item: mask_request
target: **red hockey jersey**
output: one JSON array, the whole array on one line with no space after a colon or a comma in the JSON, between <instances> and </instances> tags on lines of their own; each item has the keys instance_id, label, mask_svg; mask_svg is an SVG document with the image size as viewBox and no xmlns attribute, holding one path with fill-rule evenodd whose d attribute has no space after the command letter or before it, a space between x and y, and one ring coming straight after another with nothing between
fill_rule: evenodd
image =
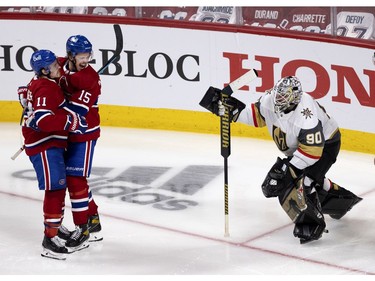
<instances>
[{"instance_id":1,"label":"red hockey jersey","mask_svg":"<svg viewBox=\"0 0 375 281\"><path fill-rule=\"evenodd\" d=\"M28 85L28 91L27 98L28 102L27 107L30 113L32 112L36 121L39 131L37 131L24 125L22 128L22 132L25 140L25 151L28 156L31 156L52 147L59 147L63 148L67 147L68 131L65 129L67 125L67 116L69 113L61 108L66 104L64 95L61 89L54 80L43 78L39 78L35 76Z\"/></svg>"},{"instance_id":2,"label":"red hockey jersey","mask_svg":"<svg viewBox=\"0 0 375 281\"><path fill-rule=\"evenodd\" d=\"M60 57L58 60L64 72L65 80L60 79L60 85L64 92L68 101L68 107L77 113L84 116L88 124L88 128L84 134L69 134L69 141L76 142L83 142L91 140L97 140L100 136L100 118L98 104L98 100L101 93L101 82L98 73L89 65L81 71L75 72L68 70L67 67L68 59Z\"/></svg>"}]
</instances>

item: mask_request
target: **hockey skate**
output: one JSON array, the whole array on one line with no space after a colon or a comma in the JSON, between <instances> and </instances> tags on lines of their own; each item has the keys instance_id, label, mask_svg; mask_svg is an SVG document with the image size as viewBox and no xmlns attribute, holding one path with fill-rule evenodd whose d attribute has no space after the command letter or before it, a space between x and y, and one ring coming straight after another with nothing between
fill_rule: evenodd
<instances>
[{"instance_id":1,"label":"hockey skate","mask_svg":"<svg viewBox=\"0 0 375 281\"><path fill-rule=\"evenodd\" d=\"M94 242L103 240L103 237L101 233L101 226L99 216L97 213L96 215L90 216L88 224L88 227L90 234L89 242Z\"/></svg>"},{"instance_id":2,"label":"hockey skate","mask_svg":"<svg viewBox=\"0 0 375 281\"><path fill-rule=\"evenodd\" d=\"M41 256L54 259L61 260L66 260L66 254L68 254L68 249L64 246L62 242L57 235L51 238L46 237L45 235L42 244L43 249L42 250Z\"/></svg>"},{"instance_id":3,"label":"hockey skate","mask_svg":"<svg viewBox=\"0 0 375 281\"><path fill-rule=\"evenodd\" d=\"M70 231L68 228L63 225L60 225L59 229L58 230L58 237L63 240L62 242L64 243L70 238L74 231Z\"/></svg>"},{"instance_id":4,"label":"hockey skate","mask_svg":"<svg viewBox=\"0 0 375 281\"><path fill-rule=\"evenodd\" d=\"M83 225L76 226L76 227L75 231L71 234L70 238L66 241L65 245L68 249L70 254L71 253L90 247L88 242L90 235L87 224Z\"/></svg>"}]
</instances>

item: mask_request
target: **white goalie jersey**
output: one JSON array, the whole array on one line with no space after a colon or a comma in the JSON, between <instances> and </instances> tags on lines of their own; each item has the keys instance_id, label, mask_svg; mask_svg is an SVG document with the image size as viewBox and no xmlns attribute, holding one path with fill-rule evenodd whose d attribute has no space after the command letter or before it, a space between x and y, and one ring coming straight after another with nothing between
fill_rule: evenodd
<instances>
[{"instance_id":1,"label":"white goalie jersey","mask_svg":"<svg viewBox=\"0 0 375 281\"><path fill-rule=\"evenodd\" d=\"M336 121L327 114L322 106L321 106L308 94L303 92L301 100L295 109L287 114L283 113L279 114L275 113L273 94L269 91L256 102L242 111L238 119L239 122L258 127L262 127L267 126L269 132L280 151L284 153L287 157L291 157L290 163L299 169L304 169L316 163L321 157L325 142L333 140L339 137L337 133L339 129Z\"/></svg>"}]
</instances>

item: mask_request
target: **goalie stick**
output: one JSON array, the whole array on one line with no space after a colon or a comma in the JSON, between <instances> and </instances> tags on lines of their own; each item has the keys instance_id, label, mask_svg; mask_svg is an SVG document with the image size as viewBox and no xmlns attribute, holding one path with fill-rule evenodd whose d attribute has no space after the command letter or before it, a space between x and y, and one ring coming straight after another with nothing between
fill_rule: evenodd
<instances>
[{"instance_id":1,"label":"goalie stick","mask_svg":"<svg viewBox=\"0 0 375 281\"><path fill-rule=\"evenodd\" d=\"M258 75L257 71L254 69L250 69L250 70L235 80L230 83L225 87L222 89L222 93L226 94L229 96L234 92L238 90L255 79Z\"/></svg>"},{"instance_id":2,"label":"goalie stick","mask_svg":"<svg viewBox=\"0 0 375 281\"><path fill-rule=\"evenodd\" d=\"M240 89L240 88L254 80L258 75L257 70L252 69L247 72L238 78L222 89L221 94L221 100L225 107L225 113L220 119L220 128L221 150L221 154L224 159L224 203L225 225L225 231L224 236L229 238L229 200L228 169L228 158L231 153L231 134L229 110L228 106L225 106L225 102L228 97L236 91Z\"/></svg>"},{"instance_id":3,"label":"goalie stick","mask_svg":"<svg viewBox=\"0 0 375 281\"><path fill-rule=\"evenodd\" d=\"M122 33L121 28L118 24L114 24L113 26L115 34L116 40L116 48L112 56L97 72L99 75L103 73L109 66L113 62L120 57L123 47L123 37ZM25 147L23 144L20 149L10 158L14 160L24 151ZM24 109L21 116L21 120L20 124L22 127L22 122L25 111L25 109Z\"/></svg>"}]
</instances>

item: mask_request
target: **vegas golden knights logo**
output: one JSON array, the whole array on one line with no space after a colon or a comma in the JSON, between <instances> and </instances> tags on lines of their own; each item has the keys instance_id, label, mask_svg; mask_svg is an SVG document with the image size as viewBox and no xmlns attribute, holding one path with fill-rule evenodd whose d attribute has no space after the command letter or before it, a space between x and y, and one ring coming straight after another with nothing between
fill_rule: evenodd
<instances>
[{"instance_id":1,"label":"vegas golden knights logo","mask_svg":"<svg viewBox=\"0 0 375 281\"><path fill-rule=\"evenodd\" d=\"M272 135L274 141L279 149L279 150L284 151L288 150L288 147L286 141L286 133L282 131L279 127L273 126L273 130Z\"/></svg>"}]
</instances>

